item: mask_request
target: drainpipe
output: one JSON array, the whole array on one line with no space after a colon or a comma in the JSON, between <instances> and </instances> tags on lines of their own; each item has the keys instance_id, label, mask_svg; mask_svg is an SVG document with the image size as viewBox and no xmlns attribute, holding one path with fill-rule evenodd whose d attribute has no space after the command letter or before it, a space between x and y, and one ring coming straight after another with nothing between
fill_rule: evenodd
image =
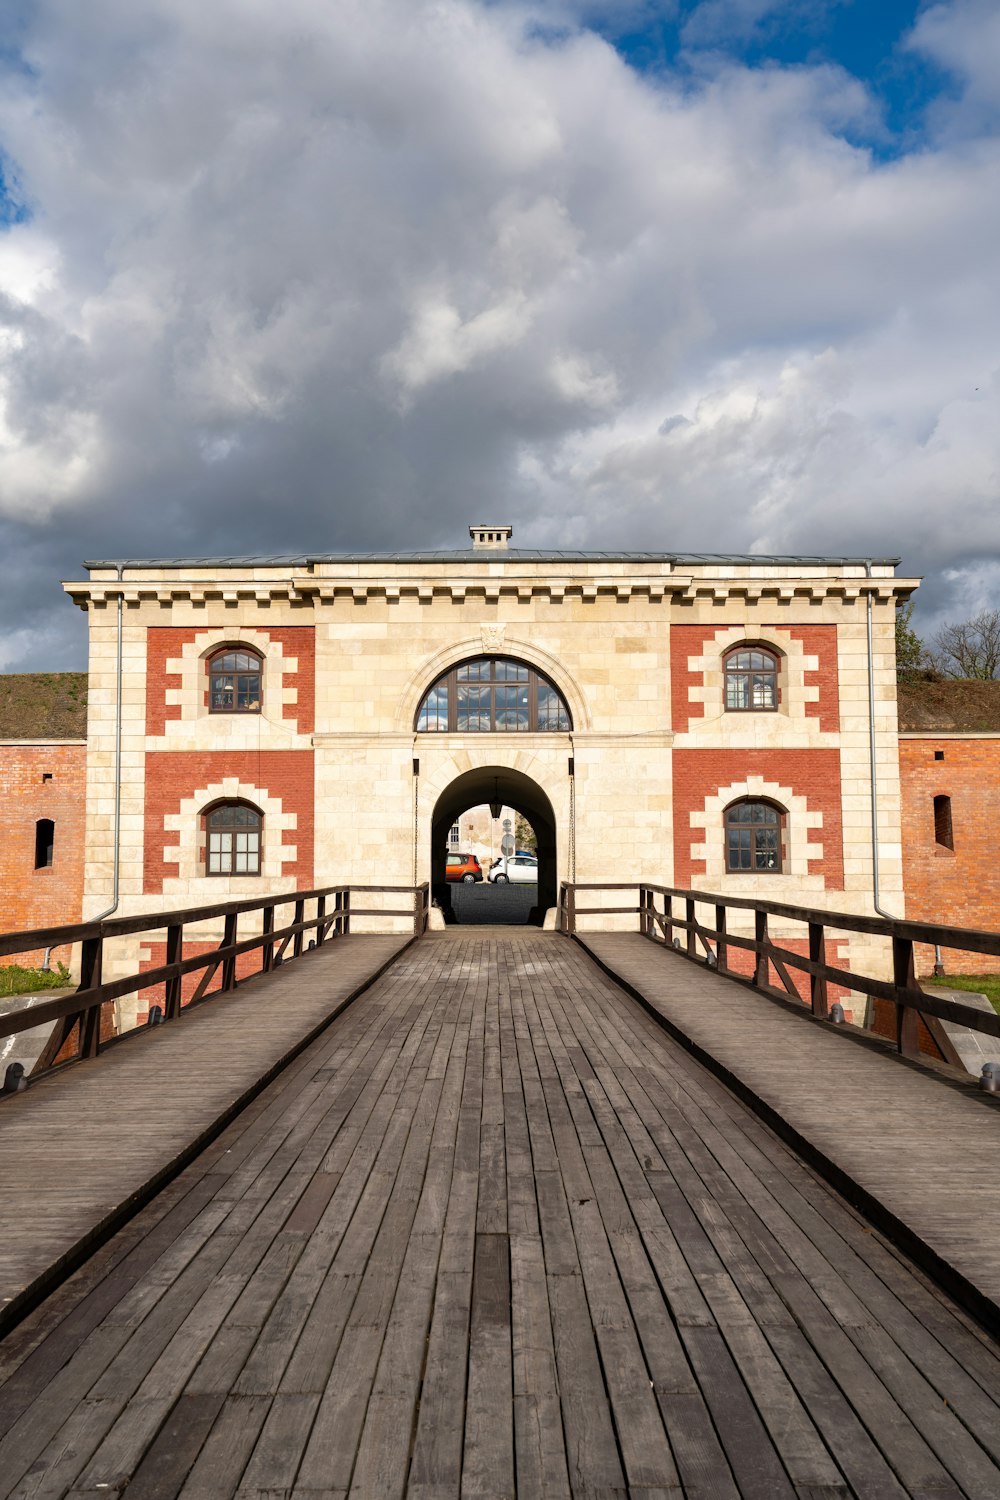
<instances>
[{"instance_id":1,"label":"drainpipe","mask_svg":"<svg viewBox=\"0 0 1000 1500\"><path fill-rule=\"evenodd\" d=\"M118 908L120 896L120 855L122 723L123 657L123 590L120 586L117 599L116 707L115 757L113 889L111 906L88 920L100 921L113 914ZM126 563L118 563L117 568L117 577L120 585Z\"/></svg>"}]
</instances>

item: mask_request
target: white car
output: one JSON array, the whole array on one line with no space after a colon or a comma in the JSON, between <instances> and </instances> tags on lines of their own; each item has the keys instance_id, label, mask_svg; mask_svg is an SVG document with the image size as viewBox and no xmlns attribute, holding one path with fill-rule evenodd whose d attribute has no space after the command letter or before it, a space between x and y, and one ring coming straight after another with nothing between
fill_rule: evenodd
<instances>
[{"instance_id":1,"label":"white car","mask_svg":"<svg viewBox=\"0 0 1000 1500\"><path fill-rule=\"evenodd\" d=\"M525 854L500 858L489 871L488 880L495 883L538 883L538 863L537 858Z\"/></svg>"}]
</instances>

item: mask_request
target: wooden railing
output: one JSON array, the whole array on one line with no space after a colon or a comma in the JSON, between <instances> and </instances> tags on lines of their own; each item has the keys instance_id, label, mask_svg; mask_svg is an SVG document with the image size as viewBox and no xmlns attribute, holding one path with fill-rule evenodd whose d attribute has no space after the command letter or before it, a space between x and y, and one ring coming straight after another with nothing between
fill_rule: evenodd
<instances>
[{"instance_id":1,"label":"wooden railing","mask_svg":"<svg viewBox=\"0 0 1000 1500\"><path fill-rule=\"evenodd\" d=\"M824 1020L830 1016L829 987L834 985L895 1006L896 1049L907 1058L919 1056L919 1018L945 1020L1000 1039L1000 1015L924 992L915 978L914 947L917 943L1000 957L1000 934L903 920L892 920L642 883L561 883L558 925L563 932L576 933L578 917L636 914L640 933L675 950L679 955L776 997L808 1003L813 1015ZM829 963L825 951L829 935L867 934L891 942L893 979L887 980ZM636 891L636 905L580 906L577 896L584 891ZM803 925L802 954L770 938L768 923L771 918ZM752 913L754 937L733 931L728 921L729 912ZM730 966L729 957L734 948L753 954L751 976ZM807 999L793 982L791 970L807 975ZM698 912L708 907L714 919L702 921ZM772 969L781 985L772 983Z\"/></svg>"},{"instance_id":2,"label":"wooden railing","mask_svg":"<svg viewBox=\"0 0 1000 1500\"><path fill-rule=\"evenodd\" d=\"M359 920L407 917L416 936L426 930L428 918L428 884L415 886L341 885L197 907L0 935L0 960L22 952L81 944L80 983L74 993L40 1002L0 1016L0 1040L48 1024L57 1023L32 1076L56 1062L95 1057L105 1044L101 1035L102 1008L114 1000L162 986L162 1006L150 1007L155 1021L172 1021L191 1005L236 988L238 958L259 950L262 957L258 973L268 973L284 962L350 932ZM113 939L165 931L165 963L104 982L105 945ZM184 956L186 927L222 920L222 939L208 951ZM376 893L411 897L408 906L360 906L357 898ZM241 917L260 914L261 930L240 939L238 925ZM202 972L191 996L183 1000L184 975ZM276 910L292 907L292 921L276 925ZM17 1076L5 1080L3 1092L18 1088ZM78 1045L66 1055L75 1031ZM218 976L218 986L210 991L212 980Z\"/></svg>"}]
</instances>

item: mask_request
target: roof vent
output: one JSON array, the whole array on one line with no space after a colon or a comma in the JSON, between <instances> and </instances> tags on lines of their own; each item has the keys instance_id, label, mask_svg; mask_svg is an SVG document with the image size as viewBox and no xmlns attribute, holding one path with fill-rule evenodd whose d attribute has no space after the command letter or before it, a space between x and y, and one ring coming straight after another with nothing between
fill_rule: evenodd
<instances>
[{"instance_id":1,"label":"roof vent","mask_svg":"<svg viewBox=\"0 0 1000 1500\"><path fill-rule=\"evenodd\" d=\"M471 525L469 531L475 549L506 549L512 534L512 526L508 525L494 526L487 526Z\"/></svg>"}]
</instances>

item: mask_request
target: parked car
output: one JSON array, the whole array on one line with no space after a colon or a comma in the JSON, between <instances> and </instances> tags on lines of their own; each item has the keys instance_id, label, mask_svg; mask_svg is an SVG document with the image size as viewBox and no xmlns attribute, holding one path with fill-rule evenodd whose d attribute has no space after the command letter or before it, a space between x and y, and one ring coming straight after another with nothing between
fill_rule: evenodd
<instances>
[{"instance_id":1,"label":"parked car","mask_svg":"<svg viewBox=\"0 0 1000 1500\"><path fill-rule=\"evenodd\" d=\"M536 857L528 854L518 854L513 856L503 857L496 862L489 871L489 881L496 883L536 883L538 878L538 862Z\"/></svg>"},{"instance_id":2,"label":"parked car","mask_svg":"<svg viewBox=\"0 0 1000 1500\"><path fill-rule=\"evenodd\" d=\"M451 881L461 881L465 883L481 882L484 878L482 869L478 859L474 854L466 853L449 853L447 857L446 872L446 880Z\"/></svg>"}]
</instances>

